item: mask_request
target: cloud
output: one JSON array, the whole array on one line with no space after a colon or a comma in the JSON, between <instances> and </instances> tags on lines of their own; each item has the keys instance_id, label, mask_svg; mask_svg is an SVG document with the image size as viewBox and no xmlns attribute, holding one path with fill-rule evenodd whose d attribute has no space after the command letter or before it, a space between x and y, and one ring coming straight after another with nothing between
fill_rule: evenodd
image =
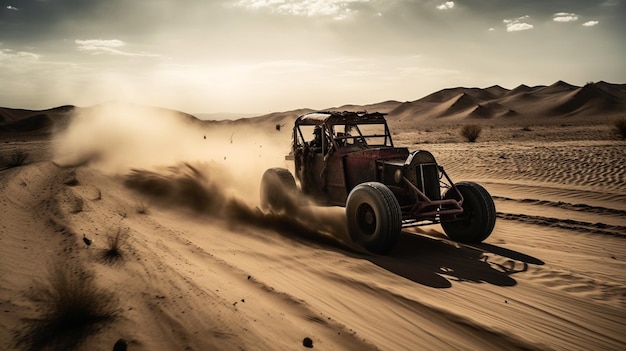
<instances>
[{"instance_id":1,"label":"cloud","mask_svg":"<svg viewBox=\"0 0 626 351\"><path fill-rule=\"evenodd\" d=\"M562 12L558 13L553 14L553 21L558 22L566 22L577 21L579 17L574 13L569 13Z\"/></svg>"},{"instance_id":2,"label":"cloud","mask_svg":"<svg viewBox=\"0 0 626 351\"><path fill-rule=\"evenodd\" d=\"M19 51L21 52L16 52L10 49L0 49L0 61L11 60L18 60L23 62L26 61L39 61L40 55L34 53Z\"/></svg>"},{"instance_id":3,"label":"cloud","mask_svg":"<svg viewBox=\"0 0 626 351\"><path fill-rule=\"evenodd\" d=\"M583 26L590 27L594 26L600 23L598 22L600 21L593 20L592 21L588 21L582 24Z\"/></svg>"},{"instance_id":4,"label":"cloud","mask_svg":"<svg viewBox=\"0 0 626 351\"><path fill-rule=\"evenodd\" d=\"M9 10L18 11L18 8L17 8L13 6L9 5L5 7Z\"/></svg>"},{"instance_id":5,"label":"cloud","mask_svg":"<svg viewBox=\"0 0 626 351\"><path fill-rule=\"evenodd\" d=\"M602 3L601 6L605 7L609 7L616 6L620 4L620 0L607 0Z\"/></svg>"},{"instance_id":6,"label":"cloud","mask_svg":"<svg viewBox=\"0 0 626 351\"><path fill-rule=\"evenodd\" d=\"M455 5L453 1L448 1L444 3L437 6L437 9L441 10L445 10L454 8L454 4Z\"/></svg>"},{"instance_id":7,"label":"cloud","mask_svg":"<svg viewBox=\"0 0 626 351\"><path fill-rule=\"evenodd\" d=\"M534 26L522 21L529 18L529 17L530 16L526 15L521 17L509 19L504 19L503 22L506 26L507 30L507 32L511 32L529 30L534 28Z\"/></svg>"},{"instance_id":8,"label":"cloud","mask_svg":"<svg viewBox=\"0 0 626 351\"><path fill-rule=\"evenodd\" d=\"M230 5L252 10L266 9L274 13L284 15L288 15L312 17L331 17L336 20L343 20L356 11L349 6L354 3L366 3L370 0L239 0Z\"/></svg>"},{"instance_id":9,"label":"cloud","mask_svg":"<svg viewBox=\"0 0 626 351\"><path fill-rule=\"evenodd\" d=\"M91 52L94 54L101 54L106 53L115 55L130 56L158 56L153 54L141 53L133 53L120 50L119 48L126 46L126 44L124 41L116 39L105 40L101 39L97 39L79 40L78 39L74 41L78 46L78 51L86 51Z\"/></svg>"},{"instance_id":10,"label":"cloud","mask_svg":"<svg viewBox=\"0 0 626 351\"><path fill-rule=\"evenodd\" d=\"M78 46L78 50L91 51L95 51L100 50L107 51L111 49L121 47L127 45L123 41L115 39L109 40L93 39L88 40L75 40L75 42Z\"/></svg>"}]
</instances>

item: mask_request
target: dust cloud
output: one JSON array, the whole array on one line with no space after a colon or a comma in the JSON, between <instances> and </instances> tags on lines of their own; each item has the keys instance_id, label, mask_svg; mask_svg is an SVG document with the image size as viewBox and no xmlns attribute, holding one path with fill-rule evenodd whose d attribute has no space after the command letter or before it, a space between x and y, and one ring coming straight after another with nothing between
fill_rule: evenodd
<instances>
[{"instance_id":1,"label":"dust cloud","mask_svg":"<svg viewBox=\"0 0 626 351\"><path fill-rule=\"evenodd\" d=\"M55 162L62 166L88 165L104 173L114 175L125 175L134 169L157 170L186 163L196 165L220 184L221 192L233 191L247 200L258 199L259 179L266 168L285 165L284 156L288 151L290 139L288 133L278 133L273 127L267 130L227 126L202 122L176 111L117 103L111 103L82 109L77 112L67 130L55 138Z\"/></svg>"},{"instance_id":2,"label":"dust cloud","mask_svg":"<svg viewBox=\"0 0 626 351\"><path fill-rule=\"evenodd\" d=\"M261 176L265 170L272 167L290 167L283 157L288 153L291 140L289 128L278 132L274 126L218 124L199 121L175 111L116 103L112 103L79 110L67 130L56 137L54 147L56 164L67 167L87 165L104 173L122 177L125 186L142 194L161 206L187 209L199 214L224 219L227 224L243 224L272 229L286 235L296 235L319 242L329 241L335 245L346 246L347 234L343 212L307 206L297 208L295 214L265 213L258 208Z\"/></svg>"}]
</instances>

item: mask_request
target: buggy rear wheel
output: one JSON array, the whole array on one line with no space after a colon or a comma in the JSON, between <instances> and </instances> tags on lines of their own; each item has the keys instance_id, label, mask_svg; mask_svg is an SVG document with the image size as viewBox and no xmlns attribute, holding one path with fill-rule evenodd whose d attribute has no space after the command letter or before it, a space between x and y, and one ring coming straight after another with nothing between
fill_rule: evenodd
<instances>
[{"instance_id":1,"label":"buggy rear wheel","mask_svg":"<svg viewBox=\"0 0 626 351\"><path fill-rule=\"evenodd\" d=\"M270 210L279 213L283 212L290 213L296 209L297 203L296 198L298 190L293 176L287 169L281 168L270 168L265 171L262 177L260 194L261 206L262 210Z\"/></svg>"},{"instance_id":2,"label":"buggy rear wheel","mask_svg":"<svg viewBox=\"0 0 626 351\"><path fill-rule=\"evenodd\" d=\"M463 243L479 243L486 239L491 233L495 225L496 217L496 212L495 205L491 196L481 185L471 182L460 182L454 185L462 195L464 200L462 204L463 213L453 218L443 217L441 224L447 236L452 240ZM454 198L458 198L455 190L452 188L445 193L445 199Z\"/></svg>"},{"instance_id":3,"label":"buggy rear wheel","mask_svg":"<svg viewBox=\"0 0 626 351\"><path fill-rule=\"evenodd\" d=\"M385 254L392 250L398 242L401 231L401 211L397 200L392 192L388 187L381 183L375 182L368 182L357 185L351 192L348 197L346 206L347 226L352 240L360 244L369 251L374 253Z\"/></svg>"}]
</instances>

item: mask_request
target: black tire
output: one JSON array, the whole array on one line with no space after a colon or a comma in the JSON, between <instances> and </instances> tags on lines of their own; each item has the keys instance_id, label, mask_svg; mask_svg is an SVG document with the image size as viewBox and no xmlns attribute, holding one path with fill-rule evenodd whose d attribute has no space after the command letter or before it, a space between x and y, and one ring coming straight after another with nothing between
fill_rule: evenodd
<instances>
[{"instance_id":1,"label":"black tire","mask_svg":"<svg viewBox=\"0 0 626 351\"><path fill-rule=\"evenodd\" d=\"M278 213L292 213L295 211L297 204L296 198L298 190L293 176L287 169L281 168L272 168L266 170L262 176L260 193L261 207L264 210L269 210Z\"/></svg>"},{"instance_id":2,"label":"black tire","mask_svg":"<svg viewBox=\"0 0 626 351\"><path fill-rule=\"evenodd\" d=\"M491 196L481 185L471 182L460 182L455 185L464 198L462 206L464 211L461 215L457 215L456 219L451 217L449 218L444 217L441 224L447 236L452 240L463 243L479 243L486 239L492 232L494 228L496 219L496 212L495 205ZM450 188L445 194L444 198L457 198L455 190Z\"/></svg>"},{"instance_id":3,"label":"black tire","mask_svg":"<svg viewBox=\"0 0 626 351\"><path fill-rule=\"evenodd\" d=\"M358 243L371 252L379 254L383 254L387 253L393 249L399 240L402 226L401 217L401 210L398 202L391 190L382 183L374 182L368 182L357 185L350 193L348 197L346 206L347 226L352 240Z\"/></svg>"}]
</instances>

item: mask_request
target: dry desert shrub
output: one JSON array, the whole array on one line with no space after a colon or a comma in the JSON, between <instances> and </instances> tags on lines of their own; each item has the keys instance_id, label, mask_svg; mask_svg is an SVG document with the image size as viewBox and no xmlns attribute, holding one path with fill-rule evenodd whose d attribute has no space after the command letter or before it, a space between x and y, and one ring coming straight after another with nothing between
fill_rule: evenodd
<instances>
[{"instance_id":1,"label":"dry desert shrub","mask_svg":"<svg viewBox=\"0 0 626 351\"><path fill-rule=\"evenodd\" d=\"M26 161L29 155L28 153L22 150L16 149L12 154L5 158L0 158L0 169L6 169L18 167L23 165Z\"/></svg>"},{"instance_id":2,"label":"dry desert shrub","mask_svg":"<svg viewBox=\"0 0 626 351\"><path fill-rule=\"evenodd\" d=\"M73 169L66 173L63 180L63 184L70 186L75 186L79 184L79 182L77 178L76 171Z\"/></svg>"},{"instance_id":3,"label":"dry desert shrub","mask_svg":"<svg viewBox=\"0 0 626 351\"><path fill-rule=\"evenodd\" d=\"M30 296L33 301L39 305L40 317L26 320L26 327L18 334L18 345L27 350L68 350L77 348L88 336L94 333L99 325L112 321L118 313L117 302L112 293L98 287L95 283L93 274L89 273L80 266L74 266L67 262L60 261L51 266L45 281L36 285Z\"/></svg>"},{"instance_id":4,"label":"dry desert shrub","mask_svg":"<svg viewBox=\"0 0 626 351\"><path fill-rule=\"evenodd\" d=\"M100 256L103 261L108 264L114 264L122 262L124 258L124 253L123 248L126 244L126 240L128 236L128 231L118 228L115 234L111 233L107 235L107 247L103 249Z\"/></svg>"},{"instance_id":5,"label":"dry desert shrub","mask_svg":"<svg viewBox=\"0 0 626 351\"><path fill-rule=\"evenodd\" d=\"M614 131L624 139L626 139L626 118L622 118L614 121L613 124Z\"/></svg>"},{"instance_id":6,"label":"dry desert shrub","mask_svg":"<svg viewBox=\"0 0 626 351\"><path fill-rule=\"evenodd\" d=\"M475 124L467 124L462 127L460 134L469 142L475 142L476 140L479 136L482 130L482 126Z\"/></svg>"},{"instance_id":7,"label":"dry desert shrub","mask_svg":"<svg viewBox=\"0 0 626 351\"><path fill-rule=\"evenodd\" d=\"M149 205L145 202L141 201L139 201L135 203L134 208L137 214L147 214L148 212Z\"/></svg>"},{"instance_id":8,"label":"dry desert shrub","mask_svg":"<svg viewBox=\"0 0 626 351\"><path fill-rule=\"evenodd\" d=\"M68 212L73 214L77 214L83 211L84 207L84 201L81 197L74 195L69 199L69 203L67 204L68 208Z\"/></svg>"},{"instance_id":9,"label":"dry desert shrub","mask_svg":"<svg viewBox=\"0 0 626 351\"><path fill-rule=\"evenodd\" d=\"M528 132L533 130L529 127L529 126L525 126L520 130L523 131Z\"/></svg>"}]
</instances>

